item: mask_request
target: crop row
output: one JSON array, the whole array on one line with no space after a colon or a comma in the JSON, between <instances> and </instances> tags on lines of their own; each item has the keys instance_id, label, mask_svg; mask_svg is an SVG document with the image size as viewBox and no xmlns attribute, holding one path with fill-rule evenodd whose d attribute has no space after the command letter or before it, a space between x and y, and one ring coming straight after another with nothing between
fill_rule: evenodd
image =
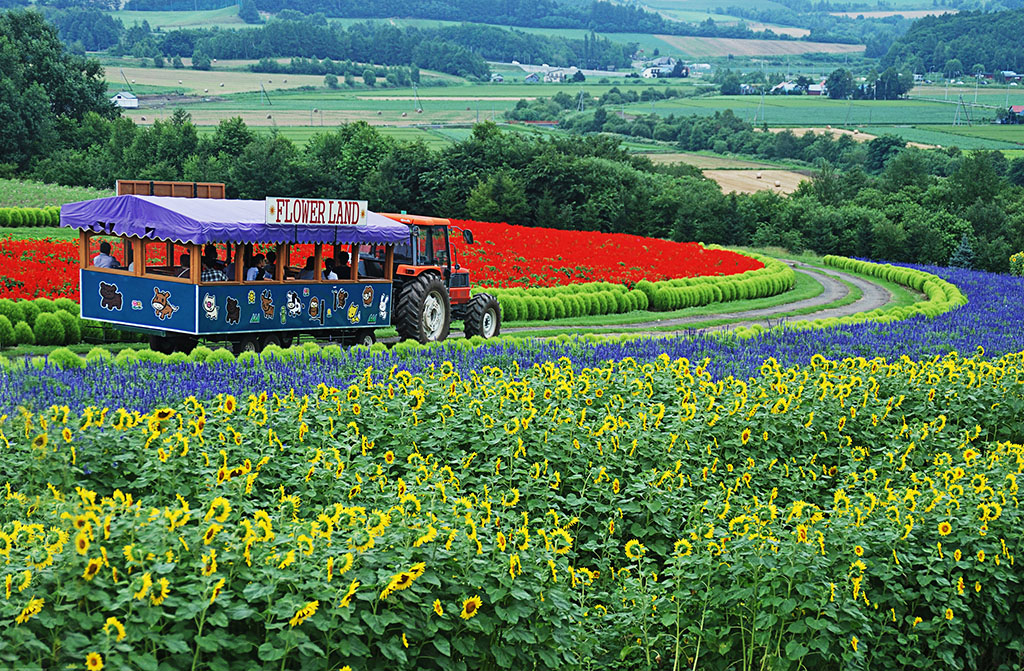
<instances>
[{"instance_id":1,"label":"crop row","mask_svg":"<svg viewBox=\"0 0 1024 671\"><path fill-rule=\"evenodd\" d=\"M503 318L508 321L541 320L622 313L638 310L664 311L730 301L765 297L779 294L791 288L794 281L793 271L782 261L755 254L748 254L764 265L758 268L734 275L715 275L677 278L653 282L641 279L632 290L623 285L606 282L593 282L541 288L476 288L477 292L485 291L498 298L502 308Z\"/></svg>"},{"instance_id":2,"label":"crop row","mask_svg":"<svg viewBox=\"0 0 1024 671\"><path fill-rule=\"evenodd\" d=\"M809 365L786 368L769 359L750 379L713 378L702 362L629 359L580 368L567 359L463 373L447 362L416 375L396 368L356 371L351 384L306 395L273 388L244 396L225 393L135 411L92 406L76 414L60 404L0 419L0 468L9 482L0 510L0 545L7 596L0 604L0 660L38 667L80 665L93 653L109 668L339 668L549 668L681 666L728 670L754 661L765 668L1010 668L1020 663L1022 598L1015 568L1024 522L1016 502L1024 455L1024 353L994 359L952 355L920 362L815 357Z\"/></svg>"}]
</instances>

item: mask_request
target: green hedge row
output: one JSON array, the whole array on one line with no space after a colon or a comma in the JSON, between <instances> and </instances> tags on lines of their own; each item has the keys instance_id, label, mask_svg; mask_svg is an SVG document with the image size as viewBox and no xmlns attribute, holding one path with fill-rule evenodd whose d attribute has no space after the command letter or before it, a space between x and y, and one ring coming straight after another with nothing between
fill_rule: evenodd
<instances>
[{"instance_id":1,"label":"green hedge row","mask_svg":"<svg viewBox=\"0 0 1024 671\"><path fill-rule=\"evenodd\" d=\"M51 206L46 208L20 207L0 208L0 228L7 227L59 227L60 206Z\"/></svg>"},{"instance_id":2,"label":"green hedge row","mask_svg":"<svg viewBox=\"0 0 1024 671\"><path fill-rule=\"evenodd\" d=\"M83 342L130 342L145 339L139 334L119 330L108 324L82 319L78 303L68 298L49 299L39 298L30 300L0 299L0 348L22 345L68 345Z\"/></svg>"},{"instance_id":3,"label":"green hedge row","mask_svg":"<svg viewBox=\"0 0 1024 671\"><path fill-rule=\"evenodd\" d=\"M596 282L544 288L499 288L477 287L473 293L486 292L496 297L501 305L503 321L531 321L625 313L638 310L666 311L715 303L772 296L788 290L793 286L795 275L788 265L778 260L756 254L747 254L765 263L765 267L737 275L684 278L654 282L643 280L632 290L622 285L605 282Z\"/></svg>"},{"instance_id":4,"label":"green hedge row","mask_svg":"<svg viewBox=\"0 0 1024 671\"><path fill-rule=\"evenodd\" d=\"M925 293L926 299L908 306L880 308L843 317L790 322L782 328L799 329L827 328L864 322L890 323L920 315L934 317L966 304L969 300L956 286L935 275L919 270L872 263L829 254L821 259L825 264L838 269L886 280ZM751 327L740 327L730 332L737 337L752 337L768 329L758 325Z\"/></svg>"},{"instance_id":5,"label":"green hedge row","mask_svg":"<svg viewBox=\"0 0 1024 671\"><path fill-rule=\"evenodd\" d=\"M730 301L763 298L780 294L792 288L795 282L795 275L792 269L783 261L753 253L744 254L762 262L765 267L736 275L681 278L656 282L642 281L637 284L637 289L647 294L651 310L666 311ZM717 248L709 245L708 249Z\"/></svg>"}]
</instances>

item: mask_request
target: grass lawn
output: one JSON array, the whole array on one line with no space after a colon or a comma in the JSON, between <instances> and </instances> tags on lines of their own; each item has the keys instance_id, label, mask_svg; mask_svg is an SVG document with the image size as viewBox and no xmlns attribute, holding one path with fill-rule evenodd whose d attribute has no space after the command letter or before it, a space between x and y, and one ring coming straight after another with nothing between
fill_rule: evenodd
<instances>
[{"instance_id":1,"label":"grass lawn","mask_svg":"<svg viewBox=\"0 0 1024 671\"><path fill-rule=\"evenodd\" d=\"M23 180L12 180L0 179L0 207L43 207L115 195L113 190L100 190L81 187L70 187ZM60 229L44 229L29 228L25 229L2 229L5 235L12 231L24 231L28 233L38 231L52 231ZM31 235L26 235L22 237L36 237Z\"/></svg>"},{"instance_id":2,"label":"grass lawn","mask_svg":"<svg viewBox=\"0 0 1024 671\"><path fill-rule=\"evenodd\" d=\"M239 28L252 27L239 18L237 5L233 5L222 9L195 11L109 11L105 13L121 21L127 27L147 21L152 29L162 28L165 32L181 28Z\"/></svg>"}]
</instances>

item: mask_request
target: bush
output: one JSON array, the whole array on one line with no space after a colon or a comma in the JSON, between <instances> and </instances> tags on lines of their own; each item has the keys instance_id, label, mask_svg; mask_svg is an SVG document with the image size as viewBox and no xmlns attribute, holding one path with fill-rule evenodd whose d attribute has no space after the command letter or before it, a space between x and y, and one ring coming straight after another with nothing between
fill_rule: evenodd
<instances>
[{"instance_id":1,"label":"bush","mask_svg":"<svg viewBox=\"0 0 1024 671\"><path fill-rule=\"evenodd\" d=\"M50 363L62 369L70 369L85 367L85 360L65 347L60 347L51 351L47 357Z\"/></svg>"},{"instance_id":2,"label":"bush","mask_svg":"<svg viewBox=\"0 0 1024 671\"><path fill-rule=\"evenodd\" d=\"M219 348L211 353L206 357L205 362L209 364L216 363L232 363L236 360L233 354L230 350L223 348Z\"/></svg>"},{"instance_id":3,"label":"bush","mask_svg":"<svg viewBox=\"0 0 1024 671\"><path fill-rule=\"evenodd\" d=\"M76 316L80 316L80 307L77 302L69 298L62 297L56 299L53 301L58 310L62 310Z\"/></svg>"},{"instance_id":4,"label":"bush","mask_svg":"<svg viewBox=\"0 0 1024 671\"><path fill-rule=\"evenodd\" d=\"M203 346L196 346L190 354L190 357L192 361L199 363L205 362L212 353L213 351L209 347Z\"/></svg>"},{"instance_id":5,"label":"bush","mask_svg":"<svg viewBox=\"0 0 1024 671\"><path fill-rule=\"evenodd\" d=\"M10 224L10 216L8 208L0 208L0 227L8 227Z\"/></svg>"},{"instance_id":6,"label":"bush","mask_svg":"<svg viewBox=\"0 0 1024 671\"><path fill-rule=\"evenodd\" d=\"M40 313L40 309L36 302L37 301L20 301L19 304L23 312L24 320L30 327L34 327L36 319Z\"/></svg>"},{"instance_id":7,"label":"bush","mask_svg":"<svg viewBox=\"0 0 1024 671\"><path fill-rule=\"evenodd\" d=\"M57 311L57 306L51 299L45 298L37 298L32 301L39 310L44 313L53 313Z\"/></svg>"},{"instance_id":8,"label":"bush","mask_svg":"<svg viewBox=\"0 0 1024 671\"><path fill-rule=\"evenodd\" d=\"M80 343L82 338L81 325L82 320L77 316L62 310L58 310L54 313L64 326L65 335L64 344L76 344Z\"/></svg>"},{"instance_id":9,"label":"bush","mask_svg":"<svg viewBox=\"0 0 1024 671\"><path fill-rule=\"evenodd\" d=\"M19 227L23 226L24 220L22 213L19 209L13 208L9 210L9 227Z\"/></svg>"},{"instance_id":10,"label":"bush","mask_svg":"<svg viewBox=\"0 0 1024 671\"><path fill-rule=\"evenodd\" d=\"M3 315L0 315L0 347L10 347L16 344L14 336L14 326L7 316Z\"/></svg>"},{"instance_id":11,"label":"bush","mask_svg":"<svg viewBox=\"0 0 1024 671\"><path fill-rule=\"evenodd\" d=\"M35 337L32 329L27 322L21 321L14 325L14 340L17 345L31 345L35 344Z\"/></svg>"},{"instance_id":12,"label":"bush","mask_svg":"<svg viewBox=\"0 0 1024 671\"><path fill-rule=\"evenodd\" d=\"M14 301L10 299L0 299L0 315L6 316L10 320L12 324L16 324L17 322L26 320L26 316L19 302Z\"/></svg>"},{"instance_id":13,"label":"bush","mask_svg":"<svg viewBox=\"0 0 1024 671\"><path fill-rule=\"evenodd\" d=\"M86 361L90 362L95 361L109 361L113 359L113 355L109 350L99 347L93 347L86 355Z\"/></svg>"},{"instance_id":14,"label":"bush","mask_svg":"<svg viewBox=\"0 0 1024 671\"><path fill-rule=\"evenodd\" d=\"M33 328L36 344L43 345L60 345L64 343L65 335L65 330L62 322L56 315L49 313L42 313L37 318Z\"/></svg>"}]
</instances>

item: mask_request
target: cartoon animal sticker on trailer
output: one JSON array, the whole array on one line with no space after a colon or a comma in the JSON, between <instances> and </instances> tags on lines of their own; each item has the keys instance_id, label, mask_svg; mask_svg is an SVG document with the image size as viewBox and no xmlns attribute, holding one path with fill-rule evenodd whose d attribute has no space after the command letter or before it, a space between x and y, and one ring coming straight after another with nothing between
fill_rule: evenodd
<instances>
[{"instance_id":1,"label":"cartoon animal sticker on trailer","mask_svg":"<svg viewBox=\"0 0 1024 671\"><path fill-rule=\"evenodd\" d=\"M343 310L348 297L348 291L342 289L331 290L334 297L334 310L339 311Z\"/></svg>"},{"instance_id":2,"label":"cartoon animal sticker on trailer","mask_svg":"<svg viewBox=\"0 0 1024 671\"><path fill-rule=\"evenodd\" d=\"M100 304L102 308L111 311L115 310L120 311L123 305L123 294L119 292L118 288L116 284L111 284L101 281L99 284L99 294L101 298Z\"/></svg>"},{"instance_id":3,"label":"cartoon animal sticker on trailer","mask_svg":"<svg viewBox=\"0 0 1024 671\"><path fill-rule=\"evenodd\" d=\"M308 311L310 321L317 322L321 325L323 325L326 311L326 301L323 301L314 295L310 299Z\"/></svg>"},{"instance_id":4,"label":"cartoon animal sticker on trailer","mask_svg":"<svg viewBox=\"0 0 1024 671\"><path fill-rule=\"evenodd\" d=\"M240 304L234 297L228 297L226 301L226 322L229 324L238 324L240 320Z\"/></svg>"},{"instance_id":5,"label":"cartoon animal sticker on trailer","mask_svg":"<svg viewBox=\"0 0 1024 671\"><path fill-rule=\"evenodd\" d=\"M162 321L171 317L174 312L178 311L179 307L170 303L171 291L161 292L158 287L154 287L154 296L150 304L154 310L156 316Z\"/></svg>"},{"instance_id":6,"label":"cartoon animal sticker on trailer","mask_svg":"<svg viewBox=\"0 0 1024 671\"><path fill-rule=\"evenodd\" d=\"M275 310L272 293L268 288L262 292L260 297L261 301L261 307L264 317L268 320L273 320L275 315Z\"/></svg>"},{"instance_id":7,"label":"cartoon animal sticker on trailer","mask_svg":"<svg viewBox=\"0 0 1024 671\"><path fill-rule=\"evenodd\" d=\"M390 297L386 294L382 294L380 299L379 306L379 316L382 321L387 318L387 308Z\"/></svg>"},{"instance_id":8,"label":"cartoon animal sticker on trailer","mask_svg":"<svg viewBox=\"0 0 1024 671\"><path fill-rule=\"evenodd\" d=\"M216 297L212 294L206 293L203 299L202 306L204 310L206 318L213 320L217 320L219 315L219 308L216 303Z\"/></svg>"},{"instance_id":9,"label":"cartoon animal sticker on trailer","mask_svg":"<svg viewBox=\"0 0 1024 671\"><path fill-rule=\"evenodd\" d=\"M347 316L351 324L358 324L360 321L360 317L358 305L354 301L348 308Z\"/></svg>"},{"instance_id":10,"label":"cartoon animal sticker on trailer","mask_svg":"<svg viewBox=\"0 0 1024 671\"><path fill-rule=\"evenodd\" d=\"M288 317L295 318L300 317L304 306L301 300L298 293L294 291L288 291L286 300Z\"/></svg>"},{"instance_id":11,"label":"cartoon animal sticker on trailer","mask_svg":"<svg viewBox=\"0 0 1024 671\"><path fill-rule=\"evenodd\" d=\"M364 289L362 295L362 299L363 305L368 307L372 305L374 293L373 286L367 285Z\"/></svg>"}]
</instances>

